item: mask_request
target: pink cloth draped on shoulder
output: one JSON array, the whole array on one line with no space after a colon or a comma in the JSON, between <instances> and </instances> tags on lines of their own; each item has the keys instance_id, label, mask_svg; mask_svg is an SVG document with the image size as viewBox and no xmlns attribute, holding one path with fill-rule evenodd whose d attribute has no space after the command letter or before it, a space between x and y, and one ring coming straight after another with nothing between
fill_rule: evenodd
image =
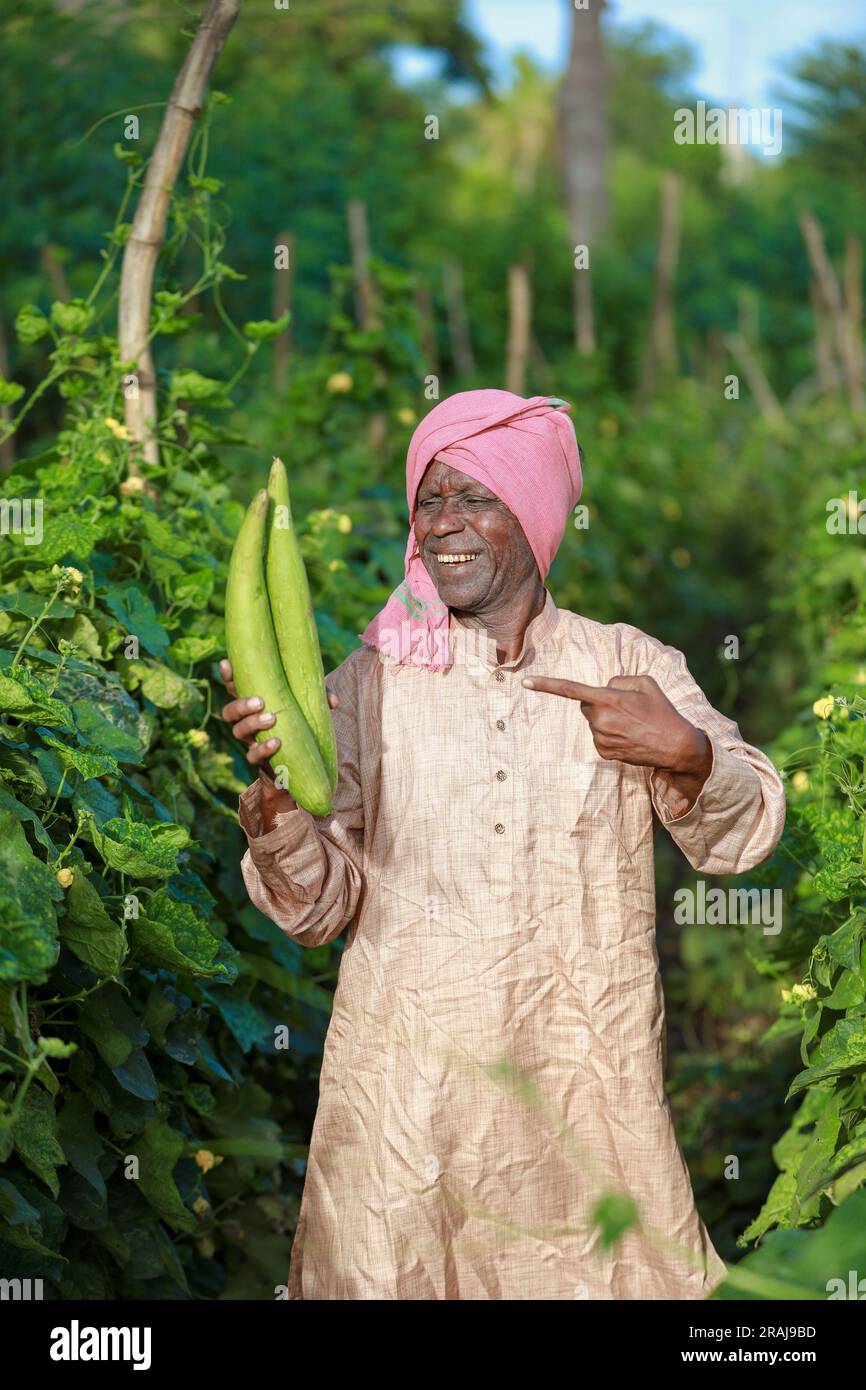
<instances>
[{"instance_id":1,"label":"pink cloth draped on shoulder","mask_svg":"<svg viewBox=\"0 0 866 1390\"><path fill-rule=\"evenodd\" d=\"M405 578L361 635L365 644L377 648L384 660L441 670L449 666L448 613L419 553L414 528L416 493L427 466L435 457L486 486L504 502L519 521L535 557L542 580L546 577L572 510L581 495L582 480L580 456L567 402L546 396L523 397L497 388L459 392L436 405L415 429L407 453L406 484L410 523L405 558Z\"/></svg>"}]
</instances>

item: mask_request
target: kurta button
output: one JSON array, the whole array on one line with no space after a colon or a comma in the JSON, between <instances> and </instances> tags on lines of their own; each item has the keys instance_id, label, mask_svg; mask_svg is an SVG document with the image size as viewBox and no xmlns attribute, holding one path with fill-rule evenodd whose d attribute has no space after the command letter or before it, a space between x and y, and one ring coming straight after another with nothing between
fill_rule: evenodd
<instances>
[{"instance_id":1,"label":"kurta button","mask_svg":"<svg viewBox=\"0 0 866 1390\"><path fill-rule=\"evenodd\" d=\"M502 823L496 823L494 827L496 833L500 834L504 833L505 828Z\"/></svg>"},{"instance_id":2,"label":"kurta button","mask_svg":"<svg viewBox=\"0 0 866 1390\"><path fill-rule=\"evenodd\" d=\"M504 730L505 726L505 722L501 719L496 720L496 728L499 730Z\"/></svg>"},{"instance_id":3,"label":"kurta button","mask_svg":"<svg viewBox=\"0 0 866 1390\"><path fill-rule=\"evenodd\" d=\"M505 771L499 769L496 773L496 778L501 782L505 780L507 775Z\"/></svg>"}]
</instances>

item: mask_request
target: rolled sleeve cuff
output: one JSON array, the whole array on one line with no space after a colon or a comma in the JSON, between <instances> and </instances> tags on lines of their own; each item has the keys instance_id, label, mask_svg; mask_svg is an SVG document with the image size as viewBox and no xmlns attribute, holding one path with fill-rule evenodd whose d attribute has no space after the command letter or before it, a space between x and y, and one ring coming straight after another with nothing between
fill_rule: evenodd
<instances>
[{"instance_id":1,"label":"rolled sleeve cuff","mask_svg":"<svg viewBox=\"0 0 866 1390\"><path fill-rule=\"evenodd\" d=\"M743 798L745 784L753 785L759 780L753 768L729 751L717 737L704 730L712 748L712 766L693 804L688 807L688 800L676 786L673 774L661 769L654 769L650 779L652 802L664 826L687 829L698 824L706 813L724 813Z\"/></svg>"},{"instance_id":2,"label":"rolled sleeve cuff","mask_svg":"<svg viewBox=\"0 0 866 1390\"><path fill-rule=\"evenodd\" d=\"M312 825L313 817L302 806L277 814L274 826L270 831L263 833L261 808L262 790L261 780L257 779L239 796L238 809L240 824L247 837L250 858L258 867L273 861L278 856L290 855L301 846Z\"/></svg>"}]
</instances>

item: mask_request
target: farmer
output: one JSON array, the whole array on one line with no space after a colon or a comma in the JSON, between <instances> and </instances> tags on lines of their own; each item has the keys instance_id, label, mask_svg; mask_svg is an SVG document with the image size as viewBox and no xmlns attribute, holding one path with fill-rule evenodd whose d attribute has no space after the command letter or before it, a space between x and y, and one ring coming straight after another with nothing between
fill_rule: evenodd
<instances>
[{"instance_id":1,"label":"farmer","mask_svg":"<svg viewBox=\"0 0 866 1390\"><path fill-rule=\"evenodd\" d=\"M708 703L679 652L625 622L607 625L556 607L544 581L582 487L579 452L566 402L480 389L454 395L432 408L411 437L406 474L410 523L404 580L348 657L326 679L341 764L332 814L314 818L273 782L268 763L280 744L252 740L274 720L258 700L233 698L223 711L259 777L239 798L248 844L241 867L252 902L304 947L320 947L348 927L321 1071L320 1093L289 1277L289 1298L352 1300L704 1299L725 1273L697 1210L664 1091L665 1027L655 936L653 824L663 824L695 870L716 875L748 871L773 851L784 825L784 792L772 764ZM612 1249L602 1250L593 1209L612 1194L632 1202L636 1220Z\"/></svg>"}]
</instances>

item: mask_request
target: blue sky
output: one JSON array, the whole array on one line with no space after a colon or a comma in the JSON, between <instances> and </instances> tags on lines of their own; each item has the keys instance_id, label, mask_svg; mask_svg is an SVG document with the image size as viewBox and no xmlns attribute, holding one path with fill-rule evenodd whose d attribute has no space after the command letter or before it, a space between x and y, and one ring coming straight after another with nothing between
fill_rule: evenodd
<instances>
[{"instance_id":1,"label":"blue sky","mask_svg":"<svg viewBox=\"0 0 866 1390\"><path fill-rule=\"evenodd\" d=\"M866 38L866 4L861 0L731 0L609 0L608 13L618 22L632 23L651 19L691 42L698 60L693 79L697 95L719 104L729 101L739 105L772 105L786 59L813 46L819 38ZM561 66L566 52L567 0L469 0L467 10L472 26L485 38L494 70L505 70L509 54L522 47L554 71ZM408 77L416 64L403 62L401 66Z\"/></svg>"}]
</instances>

